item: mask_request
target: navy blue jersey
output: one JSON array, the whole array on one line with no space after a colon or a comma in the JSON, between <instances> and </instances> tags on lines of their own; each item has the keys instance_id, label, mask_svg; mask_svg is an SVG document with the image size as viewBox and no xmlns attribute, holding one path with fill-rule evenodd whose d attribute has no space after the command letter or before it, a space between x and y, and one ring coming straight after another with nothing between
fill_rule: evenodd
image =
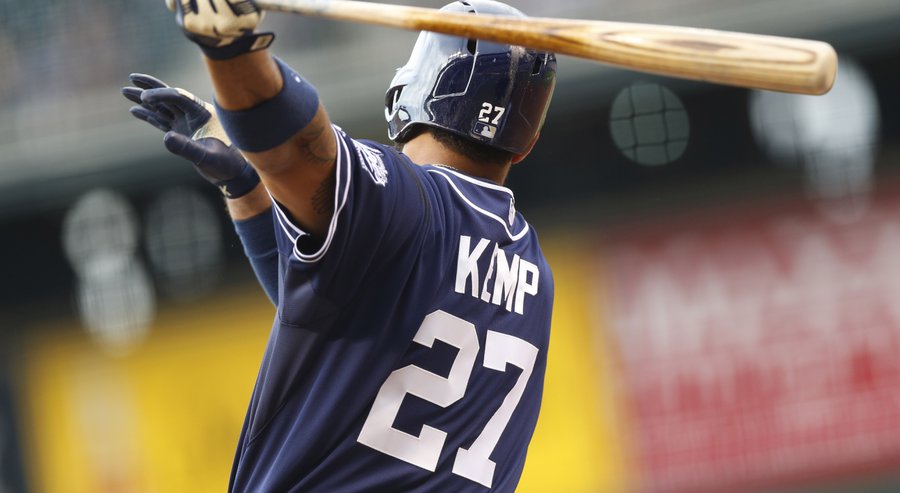
<instances>
[{"instance_id":1,"label":"navy blue jersey","mask_svg":"<svg viewBox=\"0 0 900 493\"><path fill-rule=\"evenodd\" d=\"M314 492L406 492L453 493L515 490L539 413L547 352L553 292L552 276L532 228L515 209L511 190L440 166L416 166L394 149L372 142L352 140L336 127L338 143L335 210L325 241L315 241L301 229L282 206L274 206L276 238L280 255L278 309L239 442L230 484L231 491Z\"/></svg>"}]
</instances>

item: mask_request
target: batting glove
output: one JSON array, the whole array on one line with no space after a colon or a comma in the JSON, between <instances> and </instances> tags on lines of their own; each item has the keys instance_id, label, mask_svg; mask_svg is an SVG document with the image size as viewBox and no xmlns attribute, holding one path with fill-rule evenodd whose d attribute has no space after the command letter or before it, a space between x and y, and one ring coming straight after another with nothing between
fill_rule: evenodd
<instances>
[{"instance_id":1,"label":"batting glove","mask_svg":"<svg viewBox=\"0 0 900 493\"><path fill-rule=\"evenodd\" d=\"M274 39L274 32L254 33L255 29L261 20L263 14L252 0L166 0L167 7L176 13L176 21L183 30L187 38L196 43L209 58L220 60L233 58L242 54L267 48Z\"/></svg>"},{"instance_id":2,"label":"batting glove","mask_svg":"<svg viewBox=\"0 0 900 493\"><path fill-rule=\"evenodd\" d=\"M170 87L162 81L145 74L131 74L130 79L134 86L122 88L122 94L129 100L139 105L130 108L131 114L165 132L164 143L168 151L192 162L201 176L218 187L226 198L235 199L247 194L255 188L260 181L259 176L242 155L231 143L220 124L211 105L183 89Z\"/></svg>"}]
</instances>

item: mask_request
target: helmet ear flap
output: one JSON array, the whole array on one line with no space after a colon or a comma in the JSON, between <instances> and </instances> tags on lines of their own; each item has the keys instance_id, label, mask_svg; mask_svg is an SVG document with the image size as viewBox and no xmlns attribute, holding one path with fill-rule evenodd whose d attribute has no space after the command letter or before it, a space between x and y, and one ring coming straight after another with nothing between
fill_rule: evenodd
<instances>
[{"instance_id":1,"label":"helmet ear flap","mask_svg":"<svg viewBox=\"0 0 900 493\"><path fill-rule=\"evenodd\" d=\"M399 103L400 97L405 85L399 85L390 88L386 93L385 98L385 116L389 119L395 114L399 107Z\"/></svg>"},{"instance_id":2,"label":"helmet ear flap","mask_svg":"<svg viewBox=\"0 0 900 493\"><path fill-rule=\"evenodd\" d=\"M385 104L385 117L388 123L389 129L389 137L397 143L405 143L405 135L408 135L412 118L407 108L401 102L402 95L408 84L400 84L391 87L386 93Z\"/></svg>"}]
</instances>

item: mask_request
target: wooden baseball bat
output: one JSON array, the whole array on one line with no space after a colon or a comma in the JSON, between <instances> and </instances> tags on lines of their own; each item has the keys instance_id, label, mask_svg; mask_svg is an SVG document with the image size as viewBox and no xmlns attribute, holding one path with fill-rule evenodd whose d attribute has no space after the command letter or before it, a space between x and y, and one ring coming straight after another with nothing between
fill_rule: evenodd
<instances>
[{"instance_id":1,"label":"wooden baseball bat","mask_svg":"<svg viewBox=\"0 0 900 493\"><path fill-rule=\"evenodd\" d=\"M741 87L807 94L824 94L833 86L837 65L837 55L830 45L820 41L651 24L544 18L518 18L439 11L435 9L346 0L255 0L261 9L419 31L423 30L520 46L593 60L618 67L662 75Z\"/></svg>"}]
</instances>

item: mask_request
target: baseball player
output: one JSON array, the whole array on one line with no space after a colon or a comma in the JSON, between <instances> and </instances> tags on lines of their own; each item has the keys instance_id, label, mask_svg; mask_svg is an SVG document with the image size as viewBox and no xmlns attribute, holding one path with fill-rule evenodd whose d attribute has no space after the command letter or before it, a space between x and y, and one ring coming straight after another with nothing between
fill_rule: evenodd
<instances>
[{"instance_id":1,"label":"baseball player","mask_svg":"<svg viewBox=\"0 0 900 493\"><path fill-rule=\"evenodd\" d=\"M201 47L216 93L215 110L183 90L171 88L150 76L134 75L125 96L140 103L131 112L164 131L166 148L194 162L201 174L222 189L258 276L278 308L237 448L229 491L304 492L460 492L515 491L538 416L547 354L553 291L552 277L534 230L516 210L513 193L502 185L512 164L522 161L537 140L555 85L555 55L515 47L428 33L421 34L406 65L398 71L386 94L386 114L390 138L403 149L353 139L331 123L314 89L299 74L269 53L274 34L254 32L261 14L249 0L179 0L175 17L187 36ZM465 0L443 7L447 11L522 16L515 8L490 0ZM228 137L215 131L220 123Z\"/></svg>"}]
</instances>

